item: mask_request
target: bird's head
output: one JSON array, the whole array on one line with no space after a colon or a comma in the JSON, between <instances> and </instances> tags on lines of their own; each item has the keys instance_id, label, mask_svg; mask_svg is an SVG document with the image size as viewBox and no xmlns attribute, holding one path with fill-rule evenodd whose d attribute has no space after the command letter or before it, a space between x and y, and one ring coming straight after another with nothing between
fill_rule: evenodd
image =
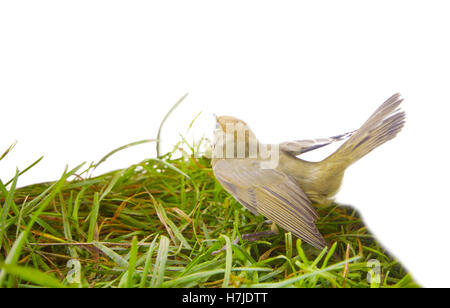
<instances>
[{"instance_id":1,"label":"bird's head","mask_svg":"<svg viewBox=\"0 0 450 308\"><path fill-rule=\"evenodd\" d=\"M244 155L248 157L249 147L252 143L257 143L256 137L247 124L243 121L237 118L230 116L216 116L216 128L214 134L214 147L217 153L216 154L220 153L225 158L233 158L224 155L227 150L233 152L232 156L235 158L240 155L236 153L243 151Z\"/></svg>"},{"instance_id":2,"label":"bird's head","mask_svg":"<svg viewBox=\"0 0 450 308\"><path fill-rule=\"evenodd\" d=\"M233 133L236 131L250 131L250 129L248 125L243 121L237 118L230 116L216 116L216 128L222 130L222 132L227 133Z\"/></svg>"}]
</instances>

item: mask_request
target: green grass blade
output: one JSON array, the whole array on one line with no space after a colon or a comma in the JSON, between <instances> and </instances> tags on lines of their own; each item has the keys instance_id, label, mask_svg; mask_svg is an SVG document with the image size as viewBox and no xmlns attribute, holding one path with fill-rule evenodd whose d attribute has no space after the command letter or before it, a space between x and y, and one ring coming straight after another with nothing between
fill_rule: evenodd
<instances>
[{"instance_id":1,"label":"green grass blade","mask_svg":"<svg viewBox=\"0 0 450 308\"><path fill-rule=\"evenodd\" d=\"M71 226L68 217L67 210L65 202L61 193L60 194L61 214L62 214L63 228L65 239L70 242L72 242ZM75 247L70 247L69 245L69 251L72 258L78 258L78 255L75 249Z\"/></svg>"},{"instance_id":2,"label":"green grass blade","mask_svg":"<svg viewBox=\"0 0 450 308\"><path fill-rule=\"evenodd\" d=\"M98 242L94 241L93 240L92 244L101 251L112 260L120 267L124 268L128 268L129 267L129 263L122 257L111 249L104 245Z\"/></svg>"},{"instance_id":3,"label":"green grass blade","mask_svg":"<svg viewBox=\"0 0 450 308\"><path fill-rule=\"evenodd\" d=\"M94 195L93 206L90 215L90 221L88 233L88 242L92 242L94 240L94 236L95 234L97 221L100 204L99 199L99 195L97 191Z\"/></svg>"},{"instance_id":4,"label":"green grass blade","mask_svg":"<svg viewBox=\"0 0 450 308\"><path fill-rule=\"evenodd\" d=\"M3 206L2 211L0 218L0 252L2 248L3 238L4 232L6 232L6 222L11 205L14 203L13 198L19 174L19 170L16 170L16 174L13 180L13 182L6 197L6 200ZM1 182L2 189L6 189L6 186L5 188Z\"/></svg>"},{"instance_id":5,"label":"green grass blade","mask_svg":"<svg viewBox=\"0 0 450 308\"><path fill-rule=\"evenodd\" d=\"M120 172L116 172L114 176L109 183L105 190L103 191L99 201L102 201L106 195L111 192L111 191L119 179L122 177L123 173L122 171L118 171Z\"/></svg>"},{"instance_id":6,"label":"green grass blade","mask_svg":"<svg viewBox=\"0 0 450 308\"><path fill-rule=\"evenodd\" d=\"M232 245L229 237L225 235L220 235L225 239L226 245L226 258L225 269L224 278L223 282L222 287L226 288L229 285L231 272L232 266Z\"/></svg>"},{"instance_id":7,"label":"green grass blade","mask_svg":"<svg viewBox=\"0 0 450 308\"><path fill-rule=\"evenodd\" d=\"M52 276L41 271L37 269L29 267L24 267L15 265L7 264L0 264L0 268L7 273L18 277L22 279L43 287L52 288L65 288L64 284L63 284L57 279Z\"/></svg>"},{"instance_id":8,"label":"green grass blade","mask_svg":"<svg viewBox=\"0 0 450 308\"><path fill-rule=\"evenodd\" d=\"M149 272L151 271L152 261L153 252L156 245L156 241L158 237L159 236L155 236L147 252L145 262L144 268L142 274L140 285L140 288L144 288L146 287L147 277Z\"/></svg>"},{"instance_id":9,"label":"green grass blade","mask_svg":"<svg viewBox=\"0 0 450 308\"><path fill-rule=\"evenodd\" d=\"M161 135L162 128L165 122L172 112L180 105L183 100L187 97L188 93L187 93L181 97L172 107L167 113L161 122L158 130L156 144L156 151L158 159L160 157L161 157L160 153L160 149Z\"/></svg>"},{"instance_id":10,"label":"green grass blade","mask_svg":"<svg viewBox=\"0 0 450 308\"><path fill-rule=\"evenodd\" d=\"M1 155L0 156L0 160L1 160L14 148L17 143L17 141L14 141L14 143L10 145L6 151Z\"/></svg>"},{"instance_id":11,"label":"green grass blade","mask_svg":"<svg viewBox=\"0 0 450 308\"><path fill-rule=\"evenodd\" d=\"M192 248L188 243L184 236L182 234L179 229L173 221L168 218L163 206L161 205L157 202L154 203L157 213L162 217L164 221L173 233L176 238L180 241L185 248L191 250Z\"/></svg>"},{"instance_id":12,"label":"green grass blade","mask_svg":"<svg viewBox=\"0 0 450 308\"><path fill-rule=\"evenodd\" d=\"M132 288L134 284L133 277L135 272L138 248L138 241L136 236L134 236L132 240L132 246L130 252L129 262L128 269L127 284L127 288Z\"/></svg>"},{"instance_id":13,"label":"green grass blade","mask_svg":"<svg viewBox=\"0 0 450 308\"><path fill-rule=\"evenodd\" d=\"M333 243L333 244L328 252L322 265L322 268L325 268L327 266L328 262L333 255L335 251L337 246L337 242Z\"/></svg>"},{"instance_id":14,"label":"green grass blade","mask_svg":"<svg viewBox=\"0 0 450 308\"><path fill-rule=\"evenodd\" d=\"M176 167L172 164L167 162L167 161L159 159L160 158L154 158L154 160L159 162L165 165L171 169L179 173L185 177L189 179L191 178L185 173L178 168Z\"/></svg>"},{"instance_id":15,"label":"green grass blade","mask_svg":"<svg viewBox=\"0 0 450 308\"><path fill-rule=\"evenodd\" d=\"M155 264L153 271L153 274L151 282L151 287L155 288L160 287L163 282L166 269L166 265L168 254L169 245L170 241L169 240L166 236L161 236L159 244L159 247Z\"/></svg>"},{"instance_id":16,"label":"green grass blade","mask_svg":"<svg viewBox=\"0 0 450 308\"><path fill-rule=\"evenodd\" d=\"M110 157L116 153L122 150L138 145L145 143L154 142L157 140L155 139L144 139L146 140L142 140L130 143L115 149L107 154L98 161L94 166L93 170L95 170L98 166L104 162Z\"/></svg>"},{"instance_id":17,"label":"green grass blade","mask_svg":"<svg viewBox=\"0 0 450 308\"><path fill-rule=\"evenodd\" d=\"M39 163L44 157L45 156L41 156L41 157L37 159L37 160L27 167L22 171L20 172L18 176L21 176L22 175ZM7 186L14 180L14 178L10 180L4 185Z\"/></svg>"}]
</instances>

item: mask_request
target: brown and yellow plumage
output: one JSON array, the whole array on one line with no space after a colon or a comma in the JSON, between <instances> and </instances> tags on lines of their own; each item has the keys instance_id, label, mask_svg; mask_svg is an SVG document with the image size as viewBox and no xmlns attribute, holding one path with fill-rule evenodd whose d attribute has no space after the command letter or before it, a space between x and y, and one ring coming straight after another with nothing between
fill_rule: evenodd
<instances>
[{"instance_id":1,"label":"brown and yellow plumage","mask_svg":"<svg viewBox=\"0 0 450 308\"><path fill-rule=\"evenodd\" d=\"M390 139L394 138L404 125L405 113L398 108L402 100L399 94L395 94L379 107L365 123L356 131L334 137L300 141L285 142L278 145L262 145L244 121L228 116L217 117L218 126L214 143L215 149L219 149L213 157L212 162L214 174L225 190L235 197L237 201L255 214L262 214L276 224L317 248L323 248L326 244L314 222L319 218L313 204L328 204L339 189L346 168L374 149ZM347 139L338 150L325 159L319 162L311 162L300 159L298 155L344 139ZM277 149L277 165L268 169L264 164L269 158L261 154L258 149L265 148L270 149ZM225 142L225 147L230 144L233 149L226 155L226 150L218 147L220 142ZM258 147L256 152L251 152L252 139ZM239 156L239 145L245 148Z\"/></svg>"}]
</instances>

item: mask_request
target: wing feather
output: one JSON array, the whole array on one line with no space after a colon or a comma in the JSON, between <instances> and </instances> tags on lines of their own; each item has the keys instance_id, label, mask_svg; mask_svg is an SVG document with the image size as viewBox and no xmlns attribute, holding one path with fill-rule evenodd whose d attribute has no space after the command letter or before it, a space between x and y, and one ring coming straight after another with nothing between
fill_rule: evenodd
<instances>
[{"instance_id":1,"label":"wing feather","mask_svg":"<svg viewBox=\"0 0 450 308\"><path fill-rule=\"evenodd\" d=\"M285 142L279 144L280 150L291 155L297 156L304 153L320 148L333 143L348 139L350 137L354 134L354 131L343 134L326 138L320 138L308 140L297 140Z\"/></svg>"},{"instance_id":2,"label":"wing feather","mask_svg":"<svg viewBox=\"0 0 450 308\"><path fill-rule=\"evenodd\" d=\"M258 161L249 159L233 159L231 160L221 160L216 163L213 168L215 176L225 189L239 202L255 214L260 213L277 224L284 229L291 232L303 240L318 248L323 248L326 244L322 236L316 227L315 222L318 218L317 213L307 196L297 184L289 177L281 171L274 169L262 169Z\"/></svg>"}]
</instances>

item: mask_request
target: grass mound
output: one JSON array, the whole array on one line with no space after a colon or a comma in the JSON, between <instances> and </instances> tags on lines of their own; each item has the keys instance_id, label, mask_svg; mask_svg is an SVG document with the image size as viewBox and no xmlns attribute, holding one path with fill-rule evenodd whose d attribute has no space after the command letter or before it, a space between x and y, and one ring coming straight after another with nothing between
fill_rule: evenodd
<instances>
[{"instance_id":1,"label":"grass mound","mask_svg":"<svg viewBox=\"0 0 450 308\"><path fill-rule=\"evenodd\" d=\"M80 166L65 172L58 181L27 186L19 189L15 188L19 172L8 184L0 182L1 225L0 236L0 287L62 286L83 287L295 287L417 287L409 274L371 236L354 209L336 205L319 209L320 219L317 226L331 246L329 250L320 251L292 237L290 233L283 233L261 241L233 243L239 235L270 229L263 216L255 216L246 210L224 191L214 178L208 158L196 158L180 149L159 158L148 159L123 170L118 170L94 177L89 176L95 165L84 169ZM225 245L226 249L217 254L211 254Z\"/></svg>"}]
</instances>

